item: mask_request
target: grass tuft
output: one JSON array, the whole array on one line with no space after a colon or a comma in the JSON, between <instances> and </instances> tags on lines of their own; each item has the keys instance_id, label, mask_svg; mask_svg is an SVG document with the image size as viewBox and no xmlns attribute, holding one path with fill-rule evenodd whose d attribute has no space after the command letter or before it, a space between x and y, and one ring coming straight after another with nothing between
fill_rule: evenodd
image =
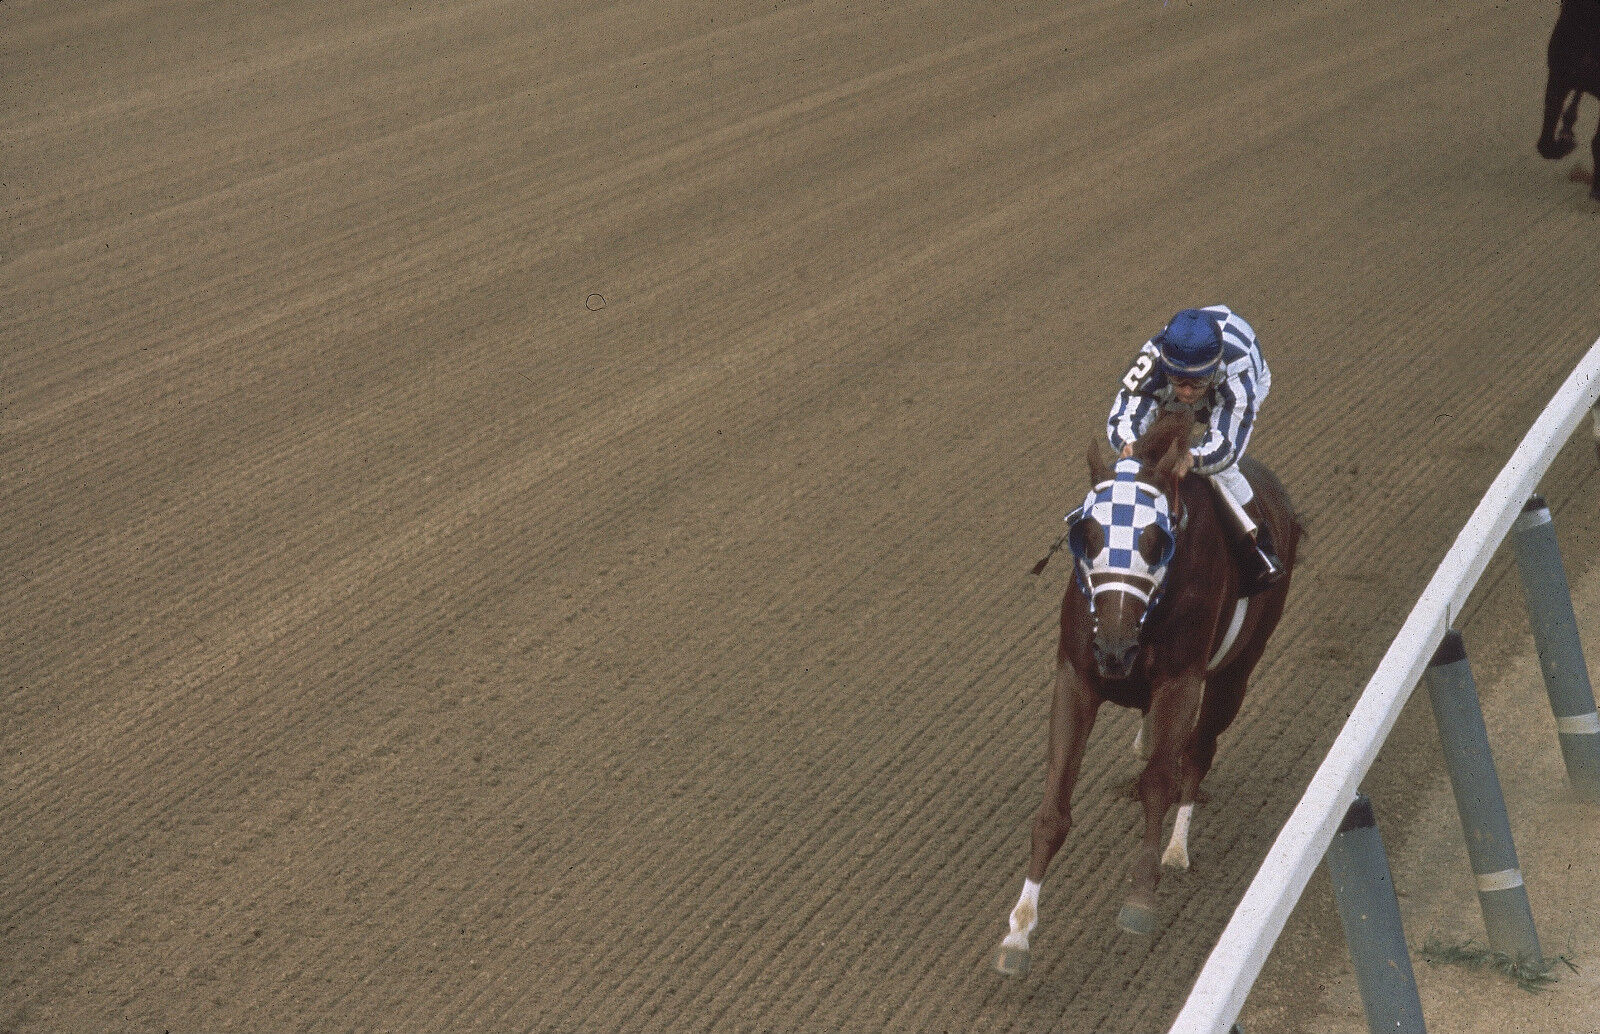
<instances>
[{"instance_id":1,"label":"grass tuft","mask_svg":"<svg viewBox=\"0 0 1600 1034\"><path fill-rule=\"evenodd\" d=\"M1470 939L1457 942L1445 942L1436 937L1429 937L1417 950L1419 957L1430 963L1456 965L1471 968L1490 968L1506 974L1524 990L1530 992L1538 992L1559 981L1554 971L1559 962L1575 973L1579 972L1567 954L1537 959L1512 956L1508 953L1487 948Z\"/></svg>"}]
</instances>

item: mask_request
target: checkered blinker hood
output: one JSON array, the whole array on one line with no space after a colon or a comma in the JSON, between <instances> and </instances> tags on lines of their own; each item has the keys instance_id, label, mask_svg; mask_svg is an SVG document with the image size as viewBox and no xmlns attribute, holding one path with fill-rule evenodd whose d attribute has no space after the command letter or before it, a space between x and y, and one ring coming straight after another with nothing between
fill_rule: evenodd
<instances>
[{"instance_id":1,"label":"checkered blinker hood","mask_svg":"<svg viewBox=\"0 0 1600 1034\"><path fill-rule=\"evenodd\" d=\"M1093 590L1088 578L1089 574L1131 575L1150 582L1151 597L1159 592L1175 549L1175 537L1168 500L1163 493L1139 479L1140 462L1130 458L1117 461L1114 478L1097 485L1089 492L1082 507L1066 517L1069 523L1068 544L1078 563L1079 575L1085 591L1093 599ZM1139 539L1152 525L1160 530L1163 543L1158 561L1152 566L1138 550ZM1104 533L1105 544L1095 556L1086 556L1085 533L1089 521L1099 524Z\"/></svg>"}]
</instances>

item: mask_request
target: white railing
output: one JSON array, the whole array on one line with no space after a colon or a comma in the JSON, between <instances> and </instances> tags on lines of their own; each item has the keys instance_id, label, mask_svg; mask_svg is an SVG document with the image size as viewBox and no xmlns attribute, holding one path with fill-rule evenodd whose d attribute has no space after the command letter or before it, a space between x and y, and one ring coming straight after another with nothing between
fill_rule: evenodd
<instances>
[{"instance_id":1,"label":"white railing","mask_svg":"<svg viewBox=\"0 0 1600 1034\"><path fill-rule=\"evenodd\" d=\"M1591 406L1600 398L1600 342L1596 341L1537 419L1457 537L1375 671L1341 731L1267 855L1204 966L1169 1034L1225 1034L1235 1021L1252 986L1311 875L1323 857L1359 786L1438 646L1530 495ZM1600 437L1600 410L1596 411L1596 434Z\"/></svg>"}]
</instances>

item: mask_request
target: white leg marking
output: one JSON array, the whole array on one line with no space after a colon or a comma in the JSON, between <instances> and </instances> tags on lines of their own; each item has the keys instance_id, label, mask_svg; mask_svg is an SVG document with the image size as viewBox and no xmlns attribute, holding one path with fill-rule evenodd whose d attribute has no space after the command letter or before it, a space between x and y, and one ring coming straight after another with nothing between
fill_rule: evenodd
<instances>
[{"instance_id":1,"label":"white leg marking","mask_svg":"<svg viewBox=\"0 0 1600 1034\"><path fill-rule=\"evenodd\" d=\"M1187 849L1187 842L1190 823L1194 804L1184 804L1179 807L1172 836L1163 856L1162 862L1166 866L1188 870L1190 864Z\"/></svg>"},{"instance_id":2,"label":"white leg marking","mask_svg":"<svg viewBox=\"0 0 1600 1034\"><path fill-rule=\"evenodd\" d=\"M1027 950L1030 936L1037 924L1037 911L1040 883L1025 878L1023 889L1016 905L1010 914L1010 931L1003 940L1003 946Z\"/></svg>"}]
</instances>

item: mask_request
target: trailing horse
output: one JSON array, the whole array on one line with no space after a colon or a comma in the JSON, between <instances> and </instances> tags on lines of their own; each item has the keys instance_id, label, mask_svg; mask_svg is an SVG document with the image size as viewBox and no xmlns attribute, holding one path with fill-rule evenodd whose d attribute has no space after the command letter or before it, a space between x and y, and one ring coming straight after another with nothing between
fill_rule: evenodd
<instances>
[{"instance_id":1,"label":"trailing horse","mask_svg":"<svg viewBox=\"0 0 1600 1034\"><path fill-rule=\"evenodd\" d=\"M1286 573L1279 583L1250 598L1240 596L1241 575L1213 488L1201 476L1189 477L1191 416L1176 412L1161 417L1135 445L1133 455L1109 467L1098 442L1091 442L1088 461L1094 487L1082 508L1067 518L1076 574L1062 601L1044 797L1034 821L1029 871L995 962L999 972L1022 976L1030 966L1029 937L1037 924L1039 886L1071 826L1071 795L1098 710L1106 700L1145 714L1135 749L1149 752L1136 784L1145 819L1144 837L1131 863L1133 889L1119 913L1118 924L1134 933L1150 933L1155 927L1156 891L1162 863L1186 869L1189 825L1199 788L1214 759L1218 738L1239 711L1248 680L1282 614L1302 530L1285 489L1268 468L1247 457L1240 464L1263 506ZM1165 818L1175 801L1180 804L1176 825L1164 855L1159 844Z\"/></svg>"},{"instance_id":2,"label":"trailing horse","mask_svg":"<svg viewBox=\"0 0 1600 1034\"><path fill-rule=\"evenodd\" d=\"M1580 100L1585 92L1600 98L1600 0L1563 0L1547 49L1548 78L1545 95L1543 124L1537 146L1538 152L1547 159L1561 159L1577 147L1574 130ZM1591 196L1600 200L1600 127L1590 145L1593 161Z\"/></svg>"}]
</instances>

